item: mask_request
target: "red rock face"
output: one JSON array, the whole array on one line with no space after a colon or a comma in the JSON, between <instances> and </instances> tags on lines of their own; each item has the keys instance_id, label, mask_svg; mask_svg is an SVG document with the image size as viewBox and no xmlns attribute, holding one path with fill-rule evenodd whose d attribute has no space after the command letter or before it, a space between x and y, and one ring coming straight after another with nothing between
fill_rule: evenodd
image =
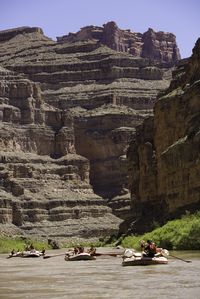
<instances>
[{"instance_id":1,"label":"red rock face","mask_svg":"<svg viewBox=\"0 0 200 299\"><path fill-rule=\"evenodd\" d=\"M143 34L142 39L143 43L141 56L147 58L149 58L153 60L158 61L170 63L174 63L180 60L180 55L179 50L176 44L176 40L174 35L172 33L156 32L152 29L150 28L148 31Z\"/></svg>"},{"instance_id":2,"label":"red rock face","mask_svg":"<svg viewBox=\"0 0 200 299\"><path fill-rule=\"evenodd\" d=\"M180 54L176 42L176 37L171 33L166 33L161 31L157 32L150 28L144 34L132 32L129 30L125 30L119 29L115 22L109 22L103 25L103 27L89 26L82 28L79 32L75 33L71 33L65 36L57 38L59 42L71 42L90 39L95 39L114 50L122 52L126 52L138 57L148 58L156 62L161 63L167 63L172 65L177 62L180 58Z\"/></svg>"}]
</instances>

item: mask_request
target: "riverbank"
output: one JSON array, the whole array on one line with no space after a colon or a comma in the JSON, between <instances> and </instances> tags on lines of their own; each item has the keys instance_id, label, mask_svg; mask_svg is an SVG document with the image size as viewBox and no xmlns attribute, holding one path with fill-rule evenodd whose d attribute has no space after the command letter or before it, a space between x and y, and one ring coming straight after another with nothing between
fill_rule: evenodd
<instances>
[{"instance_id":1,"label":"riverbank","mask_svg":"<svg viewBox=\"0 0 200 299\"><path fill-rule=\"evenodd\" d=\"M72 248L75 246L80 245L84 247L91 247L91 245L98 247L105 246L105 244L103 241L99 241L93 242L85 240L86 241L82 241L78 239L74 240L71 240L71 242L66 242L60 243L55 240L52 240L48 239L47 241L41 240L37 240L22 236L15 236L11 237L11 236L0 235L0 253L9 253L14 249L17 251L23 251L26 247L30 247L30 244L31 245L38 250L41 251L44 249L49 250L53 249Z\"/></svg>"},{"instance_id":2,"label":"riverbank","mask_svg":"<svg viewBox=\"0 0 200 299\"><path fill-rule=\"evenodd\" d=\"M26 247L31 245L38 250L48 249L52 249L52 248L47 242L29 239L30 238L18 237L12 237L14 238L4 236L0 236L0 253L8 253L12 251L14 249L18 251L23 251L25 248Z\"/></svg>"},{"instance_id":3,"label":"riverbank","mask_svg":"<svg viewBox=\"0 0 200 299\"><path fill-rule=\"evenodd\" d=\"M147 240L149 239L154 241L159 247L166 248L169 250L200 250L200 211L196 212L198 213L192 214L186 214L180 219L173 220L168 222L168 223L161 227L156 228L156 229L141 236L127 236L121 241L121 245L124 247L139 249L141 240Z\"/></svg>"},{"instance_id":4,"label":"riverbank","mask_svg":"<svg viewBox=\"0 0 200 299\"><path fill-rule=\"evenodd\" d=\"M181 219L177 219L169 222L163 226L157 228L152 231L140 236L128 236L124 238L116 239L108 242L105 240L101 240L94 242L87 241L81 242L77 240L77 242L67 242L62 244L57 248L66 248L72 247L80 243L82 246L87 247L94 245L95 247L112 246L120 245L125 248L133 248L140 251L140 240L146 240L151 239L160 247L165 248L169 250L200 250L200 212L196 212L198 213L184 215ZM9 253L13 248L20 251L24 250L25 245L33 244L33 246L39 250L46 249L53 249L53 246L47 241L34 240L27 238L19 236L13 237L2 235L0 235L0 253Z\"/></svg>"}]
</instances>

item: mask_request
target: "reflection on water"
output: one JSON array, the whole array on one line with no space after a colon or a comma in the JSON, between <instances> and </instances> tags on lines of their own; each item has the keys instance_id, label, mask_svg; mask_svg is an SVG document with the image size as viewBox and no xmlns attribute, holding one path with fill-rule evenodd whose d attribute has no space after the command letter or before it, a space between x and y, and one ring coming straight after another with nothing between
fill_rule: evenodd
<instances>
[{"instance_id":1,"label":"reflection on water","mask_svg":"<svg viewBox=\"0 0 200 299\"><path fill-rule=\"evenodd\" d=\"M200 298L200 281L199 277L200 273L200 252L194 252L180 253L175 254L182 258L191 259L193 263L186 263L182 261L174 259L169 259L169 264L165 265L128 267L121 267L121 257L99 257L94 261L83 261L65 262L63 256L54 257L49 259L38 258L32 259L26 259L18 258L6 259L6 255L0 255L0 299L23 299L27 298L42 299L59 299L63 298L78 299L100 299L104 298L127 299L131 298L146 299L167 299L171 298L176 299L196 299Z\"/></svg>"}]
</instances>

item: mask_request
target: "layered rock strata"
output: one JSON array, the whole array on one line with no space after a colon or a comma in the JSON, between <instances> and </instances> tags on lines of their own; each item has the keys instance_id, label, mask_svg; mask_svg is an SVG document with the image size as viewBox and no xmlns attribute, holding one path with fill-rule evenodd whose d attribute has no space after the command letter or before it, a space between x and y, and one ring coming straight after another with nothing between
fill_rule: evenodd
<instances>
[{"instance_id":1,"label":"layered rock strata","mask_svg":"<svg viewBox=\"0 0 200 299\"><path fill-rule=\"evenodd\" d=\"M176 37L171 33L166 33L161 31L155 32L151 27L143 34L129 31L131 30L123 30L119 28L115 22L108 22L101 27L97 26L88 26L81 28L81 30L76 33L70 33L67 35L57 38L58 42L71 42L83 40L92 39L96 40L112 49L117 51L130 53L131 55L146 58L153 60L158 63L168 63L172 65L180 59L180 55L179 50L176 44Z\"/></svg>"},{"instance_id":2,"label":"layered rock strata","mask_svg":"<svg viewBox=\"0 0 200 299\"><path fill-rule=\"evenodd\" d=\"M69 237L86 237L103 236L115 233L121 220L112 214L108 204L117 216L127 218L129 202L129 193L127 187L126 150L135 128L147 115L151 115L157 93L168 87L171 70L167 67L175 61L169 53L169 61L160 60L160 67L154 60L114 50L104 45L98 39L78 38L74 41L62 40L55 42L45 36L40 28L24 27L0 32L0 58L1 140L1 195L1 222L20 226L22 230L34 234Z\"/></svg>"},{"instance_id":3,"label":"layered rock strata","mask_svg":"<svg viewBox=\"0 0 200 299\"><path fill-rule=\"evenodd\" d=\"M200 62L200 40L198 40L193 50L193 54L189 60L181 61L177 69L174 73L173 80L170 86L167 90L157 101L154 108L154 117L146 119L143 124L137 128L135 137L128 151L129 169L132 206L133 216L132 220L137 220L135 225L133 225L133 230L146 230L150 228L153 221L163 223L168 219L182 215L187 211L194 211L200 208L200 185L199 181L200 165L199 159L200 131L200 78L199 74Z\"/></svg>"},{"instance_id":4,"label":"layered rock strata","mask_svg":"<svg viewBox=\"0 0 200 299\"><path fill-rule=\"evenodd\" d=\"M45 106L39 86L35 83L1 67L0 72L1 79L0 92L1 106L0 104L1 118L0 129L1 133L0 142L1 146L0 157L0 183L1 187L0 200L0 213L1 231L13 231L12 225L20 227L21 233L26 233L35 236L64 239L100 237L116 233L120 220L113 215L107 205L106 201L94 194L89 181L89 175L90 165L87 159L75 153L72 117L66 113L62 113ZM56 129L61 127L56 123L62 121L63 125L57 133Z\"/></svg>"}]
</instances>

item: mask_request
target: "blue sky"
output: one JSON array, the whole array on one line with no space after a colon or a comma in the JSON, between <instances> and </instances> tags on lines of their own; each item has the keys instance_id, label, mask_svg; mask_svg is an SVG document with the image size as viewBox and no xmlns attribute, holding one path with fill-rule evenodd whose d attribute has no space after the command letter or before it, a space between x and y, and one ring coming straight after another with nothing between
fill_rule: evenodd
<instances>
[{"instance_id":1,"label":"blue sky","mask_svg":"<svg viewBox=\"0 0 200 299\"><path fill-rule=\"evenodd\" d=\"M180 51L183 58L191 55L195 43L200 34L200 0L134 0L41 0L0 0L0 30L8 29L23 26L27 26L42 27L45 35L56 40L56 36L61 36L70 32L75 32L87 25L101 25L109 21L115 21L120 28L143 33L150 27L157 31L171 32L175 34Z\"/></svg>"}]
</instances>

